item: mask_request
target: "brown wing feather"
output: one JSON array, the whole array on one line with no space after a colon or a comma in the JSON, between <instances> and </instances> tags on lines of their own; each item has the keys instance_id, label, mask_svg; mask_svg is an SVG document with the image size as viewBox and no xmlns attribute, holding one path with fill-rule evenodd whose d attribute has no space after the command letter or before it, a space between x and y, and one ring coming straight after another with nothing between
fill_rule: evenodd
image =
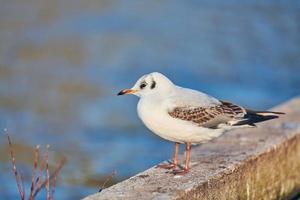
<instances>
[{"instance_id":1,"label":"brown wing feather","mask_svg":"<svg viewBox=\"0 0 300 200\"><path fill-rule=\"evenodd\" d=\"M175 118L182 119L182 120L191 121L201 126L209 128L216 128L219 124L224 123L225 123L236 118L242 118L246 112L242 107L236 105L229 102L221 101L222 104L215 106L205 108L203 107L190 108L184 107L177 107L171 111L170 110L169 115Z\"/></svg>"}]
</instances>

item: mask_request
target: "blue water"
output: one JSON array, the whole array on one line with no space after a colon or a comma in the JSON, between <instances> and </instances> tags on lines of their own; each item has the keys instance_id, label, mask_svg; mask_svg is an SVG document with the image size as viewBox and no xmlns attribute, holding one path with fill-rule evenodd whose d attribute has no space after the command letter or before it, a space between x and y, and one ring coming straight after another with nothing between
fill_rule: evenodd
<instances>
[{"instance_id":1,"label":"blue water","mask_svg":"<svg viewBox=\"0 0 300 200\"><path fill-rule=\"evenodd\" d=\"M69 159L61 174L57 188L56 199L77 199L86 195L96 192L103 181L113 170L117 171L114 182L121 180L169 158L173 151L173 144L159 138L146 129L138 118L136 112L137 97L117 97L116 95L121 89L131 87L141 75L154 71L162 72L179 85L203 91L219 98L257 109L267 109L300 94L300 3L296 1L201 1L95 1L73 1L20 0L16 1L2 1L0 8L0 129L7 128L16 146L17 160L19 168L25 175L27 185L30 178L33 148L37 144L51 144L50 163L54 165L56 161L64 155ZM1 146L0 169L0 193L7 199L16 199L18 193L10 165L8 152L6 148L6 139L3 135L0 139ZM45 194L41 193L39 198L44 199Z\"/></svg>"}]
</instances>

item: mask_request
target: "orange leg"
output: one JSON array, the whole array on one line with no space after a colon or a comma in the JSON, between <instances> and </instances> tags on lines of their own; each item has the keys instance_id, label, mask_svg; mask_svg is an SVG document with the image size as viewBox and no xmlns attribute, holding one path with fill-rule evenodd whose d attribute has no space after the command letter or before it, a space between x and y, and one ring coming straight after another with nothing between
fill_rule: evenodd
<instances>
[{"instance_id":1,"label":"orange leg","mask_svg":"<svg viewBox=\"0 0 300 200\"><path fill-rule=\"evenodd\" d=\"M179 147L179 143L176 142L175 145L175 153L173 161L173 163L171 163L161 164L157 166L158 168L169 169L176 168L176 167L178 164L178 157Z\"/></svg>"},{"instance_id":2,"label":"orange leg","mask_svg":"<svg viewBox=\"0 0 300 200\"><path fill-rule=\"evenodd\" d=\"M189 165L190 161L191 147L191 143L186 143L186 157L185 164L184 168L176 170L175 170L172 172L176 175L183 175L189 172L190 168Z\"/></svg>"}]
</instances>

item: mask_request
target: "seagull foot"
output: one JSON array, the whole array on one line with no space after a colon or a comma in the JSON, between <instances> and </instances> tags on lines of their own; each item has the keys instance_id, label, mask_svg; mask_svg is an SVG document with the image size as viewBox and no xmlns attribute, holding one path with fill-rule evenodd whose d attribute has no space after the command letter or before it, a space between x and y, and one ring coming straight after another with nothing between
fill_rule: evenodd
<instances>
[{"instance_id":1,"label":"seagull foot","mask_svg":"<svg viewBox=\"0 0 300 200\"><path fill-rule=\"evenodd\" d=\"M176 168L177 165L173 163L168 163L166 164L161 164L156 166L156 168L168 169L172 169Z\"/></svg>"},{"instance_id":2,"label":"seagull foot","mask_svg":"<svg viewBox=\"0 0 300 200\"><path fill-rule=\"evenodd\" d=\"M185 168L181 169L174 170L171 172L175 175L183 175L187 174L190 170L191 169L186 169Z\"/></svg>"}]
</instances>

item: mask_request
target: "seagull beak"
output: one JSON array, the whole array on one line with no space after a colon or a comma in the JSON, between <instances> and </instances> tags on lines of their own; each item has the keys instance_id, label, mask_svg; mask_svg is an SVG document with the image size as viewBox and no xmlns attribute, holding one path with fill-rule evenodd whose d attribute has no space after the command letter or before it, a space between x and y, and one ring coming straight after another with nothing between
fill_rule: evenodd
<instances>
[{"instance_id":1,"label":"seagull beak","mask_svg":"<svg viewBox=\"0 0 300 200\"><path fill-rule=\"evenodd\" d=\"M121 91L116 95L123 95L128 94L132 94L136 92L137 92L137 90L129 89L125 89Z\"/></svg>"}]
</instances>

